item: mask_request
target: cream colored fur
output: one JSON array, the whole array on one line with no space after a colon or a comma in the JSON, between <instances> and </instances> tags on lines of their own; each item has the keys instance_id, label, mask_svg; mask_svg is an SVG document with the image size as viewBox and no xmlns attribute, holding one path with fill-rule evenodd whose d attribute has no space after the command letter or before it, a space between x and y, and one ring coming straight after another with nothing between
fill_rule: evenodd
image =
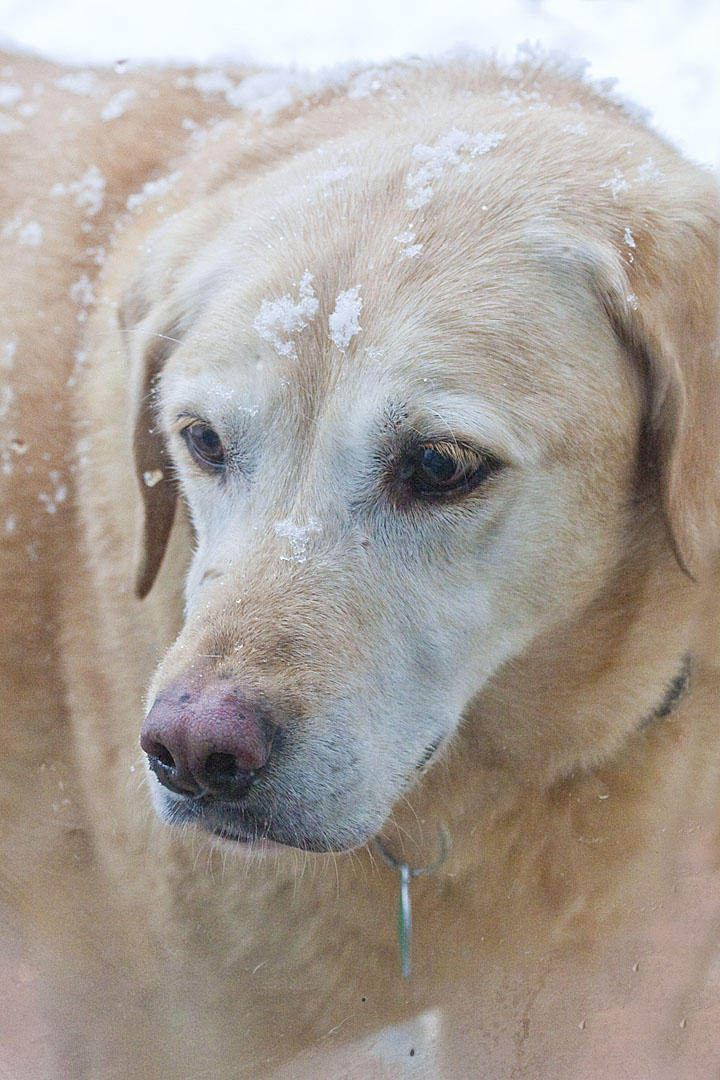
<instances>
[{"instance_id":1,"label":"cream colored fur","mask_svg":"<svg viewBox=\"0 0 720 1080\"><path fill-rule=\"evenodd\" d=\"M529 61L509 74L481 62L392 66L368 97L328 88L264 123L192 88L192 72L97 73L89 99L62 89L62 71L40 61L8 57L15 78L39 109L20 121L6 165L6 276L3 311L6 367L3 697L6 710L2 807L7 902L37 980L48 1077L222 1079L241 1077L699 1077L716 1054L718 906L714 899L719 761L716 556L718 543L718 187L621 108L555 68ZM270 839L247 847L163 823L171 809L137 744L145 712L162 689L188 675L227 677L271 706L288 739L271 791ZM477 491L453 503L393 500L387 478L409 434L478 445L504 464ZM413 881L413 978L401 979L393 925L398 879L369 842L373 836L415 868L432 863L444 830L452 843L443 867ZM212 423L240 464L226 485L196 468L178 433L188 414ZM687 654L693 656L691 686L667 718L652 719ZM314 300L290 329L271 322L266 302ZM345 292L363 303L344 337L332 317ZM129 85L136 93L122 117L102 121L103 104ZM134 209L127 197L164 174L172 180ZM37 247L17 239L30 219L43 230ZM91 164L103 178L101 206L93 210Z\"/></svg>"}]
</instances>

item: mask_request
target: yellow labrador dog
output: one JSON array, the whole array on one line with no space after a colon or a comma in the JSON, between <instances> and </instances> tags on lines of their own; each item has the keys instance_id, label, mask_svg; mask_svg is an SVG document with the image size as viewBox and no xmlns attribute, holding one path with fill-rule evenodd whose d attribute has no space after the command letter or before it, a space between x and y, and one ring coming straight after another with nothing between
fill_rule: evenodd
<instances>
[{"instance_id":1,"label":"yellow labrador dog","mask_svg":"<svg viewBox=\"0 0 720 1080\"><path fill-rule=\"evenodd\" d=\"M718 187L619 104L562 68L530 56L507 70L472 58L333 73L324 80L239 71L63 70L40 60L5 56L2 71L2 430L4 950L24 962L28 1043L13 1076L185 1080L250 1078L710 1077L718 1067L717 817L720 770L716 557L720 540L719 217Z\"/></svg>"}]
</instances>

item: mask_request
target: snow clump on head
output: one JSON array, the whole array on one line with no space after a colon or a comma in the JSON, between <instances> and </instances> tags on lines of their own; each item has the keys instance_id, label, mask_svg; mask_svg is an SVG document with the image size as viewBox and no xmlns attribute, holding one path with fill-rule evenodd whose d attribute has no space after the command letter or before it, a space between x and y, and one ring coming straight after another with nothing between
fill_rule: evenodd
<instances>
[{"instance_id":1,"label":"snow clump on head","mask_svg":"<svg viewBox=\"0 0 720 1080\"><path fill-rule=\"evenodd\" d=\"M664 175L657 167L652 156L649 156L645 162L638 166L636 178L634 184L656 184L664 181Z\"/></svg>"},{"instance_id":2,"label":"snow clump on head","mask_svg":"<svg viewBox=\"0 0 720 1080\"><path fill-rule=\"evenodd\" d=\"M323 185L323 193L326 197L330 192L331 186L336 185L344 180L354 172L351 167L342 163L338 167L318 173L315 178Z\"/></svg>"},{"instance_id":3,"label":"snow clump on head","mask_svg":"<svg viewBox=\"0 0 720 1080\"><path fill-rule=\"evenodd\" d=\"M663 182L664 175L655 164L654 160L651 155L642 164L637 167L636 176L630 183L621 171L616 167L611 178L601 184L601 188L611 188L613 199L617 199L618 195L631 189L631 185L654 185Z\"/></svg>"},{"instance_id":4,"label":"snow clump on head","mask_svg":"<svg viewBox=\"0 0 720 1080\"><path fill-rule=\"evenodd\" d=\"M601 188L610 188L614 200L617 199L618 195L630 189L630 185L619 168L615 167L613 172L613 176L601 184Z\"/></svg>"},{"instance_id":5,"label":"snow clump on head","mask_svg":"<svg viewBox=\"0 0 720 1080\"><path fill-rule=\"evenodd\" d=\"M322 529L320 525L316 520L311 518L306 525L298 525L290 519L286 519L276 522L274 526L275 534L288 540L290 544L291 554L281 556L281 560L303 563L307 558L307 551L312 535L321 533Z\"/></svg>"},{"instance_id":6,"label":"snow clump on head","mask_svg":"<svg viewBox=\"0 0 720 1080\"><path fill-rule=\"evenodd\" d=\"M420 255L423 247L423 243L415 243L416 235L411 228L402 233L393 237L393 241L402 245L401 252L401 258L411 259Z\"/></svg>"},{"instance_id":7,"label":"snow clump on head","mask_svg":"<svg viewBox=\"0 0 720 1080\"><path fill-rule=\"evenodd\" d=\"M359 295L361 285L338 294L336 301L335 309L329 317L329 333L332 340L339 350L344 352L353 336L361 332L361 328L359 324L359 315L362 308L363 302Z\"/></svg>"},{"instance_id":8,"label":"snow clump on head","mask_svg":"<svg viewBox=\"0 0 720 1080\"><path fill-rule=\"evenodd\" d=\"M413 150L413 156L420 164L419 168L409 174L406 183L411 192L406 204L412 209L420 209L430 201L434 193L432 183L441 178L449 167L459 167L460 171L467 171L470 164L462 159L461 154L474 158L496 148L505 138L504 133L493 131L486 134L479 132L473 136L454 128L449 134L443 137L433 146L418 143Z\"/></svg>"},{"instance_id":9,"label":"snow clump on head","mask_svg":"<svg viewBox=\"0 0 720 1080\"><path fill-rule=\"evenodd\" d=\"M312 275L306 270L298 286L298 299L294 300L290 294L271 300L263 300L260 311L254 322L254 328L261 338L270 342L281 356L296 357L295 345L291 336L306 327L316 314L318 307L318 302L312 286Z\"/></svg>"}]
</instances>

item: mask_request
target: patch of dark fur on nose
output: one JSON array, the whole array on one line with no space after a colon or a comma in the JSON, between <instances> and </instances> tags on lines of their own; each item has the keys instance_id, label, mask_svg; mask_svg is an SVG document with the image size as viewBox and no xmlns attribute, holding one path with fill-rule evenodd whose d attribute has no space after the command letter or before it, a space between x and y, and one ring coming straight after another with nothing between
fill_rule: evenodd
<instances>
[{"instance_id":1,"label":"patch of dark fur on nose","mask_svg":"<svg viewBox=\"0 0 720 1080\"><path fill-rule=\"evenodd\" d=\"M309 651L309 641L299 633L274 630L270 632L260 632L252 642L252 648L248 657L251 662L259 665L264 674L278 670L282 671L286 667L307 663Z\"/></svg>"},{"instance_id":2,"label":"patch of dark fur on nose","mask_svg":"<svg viewBox=\"0 0 720 1080\"><path fill-rule=\"evenodd\" d=\"M201 647L201 654L216 660L214 675L221 678L226 677L226 672L236 673L240 668L244 670L250 667L262 672L263 677L277 669L293 665L306 667L310 656L311 644L306 635L290 629L277 628L269 617L241 634L234 628L217 632L209 642Z\"/></svg>"}]
</instances>

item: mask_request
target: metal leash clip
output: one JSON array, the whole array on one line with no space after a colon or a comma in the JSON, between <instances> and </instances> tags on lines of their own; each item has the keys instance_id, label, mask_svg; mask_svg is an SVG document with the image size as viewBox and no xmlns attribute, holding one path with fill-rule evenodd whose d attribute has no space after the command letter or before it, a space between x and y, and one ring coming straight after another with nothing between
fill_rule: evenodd
<instances>
[{"instance_id":1,"label":"metal leash clip","mask_svg":"<svg viewBox=\"0 0 720 1080\"><path fill-rule=\"evenodd\" d=\"M388 866L397 871L400 877L400 888L398 902L396 926L397 938L403 979L411 976L411 951L412 915L410 893L410 883L412 879L423 874L430 874L440 868L446 859L450 845L449 836L445 828L441 828L440 833L441 850L437 859L428 866L415 869L411 868L408 863L398 861L387 851L378 837L373 837L373 844Z\"/></svg>"}]
</instances>

